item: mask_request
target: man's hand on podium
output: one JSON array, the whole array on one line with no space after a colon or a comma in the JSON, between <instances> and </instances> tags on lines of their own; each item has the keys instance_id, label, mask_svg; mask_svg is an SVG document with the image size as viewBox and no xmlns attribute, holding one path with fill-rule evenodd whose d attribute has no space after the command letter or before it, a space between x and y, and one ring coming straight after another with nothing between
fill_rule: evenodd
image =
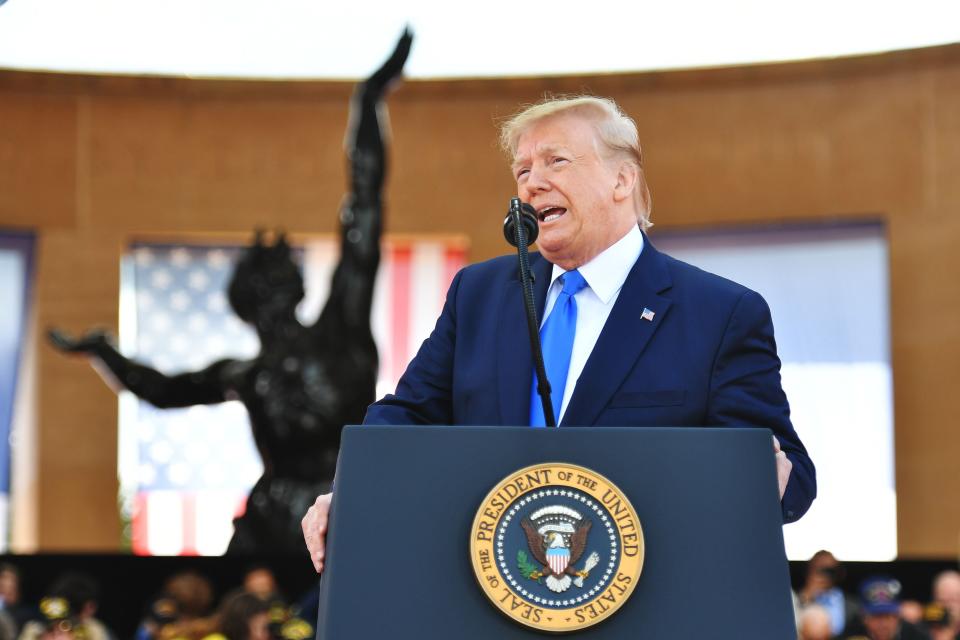
<instances>
[{"instance_id":1,"label":"man's hand on podium","mask_svg":"<svg viewBox=\"0 0 960 640\"><path fill-rule=\"evenodd\" d=\"M792 463L781 448L778 440L774 435L773 444L775 453L778 481L780 500L783 498L792 468Z\"/></svg>"},{"instance_id":2,"label":"man's hand on podium","mask_svg":"<svg viewBox=\"0 0 960 640\"><path fill-rule=\"evenodd\" d=\"M304 539L316 572L320 574L323 570L325 555L325 537L327 532L328 518L332 496L332 492L318 496L313 506L309 508L301 523Z\"/></svg>"}]
</instances>

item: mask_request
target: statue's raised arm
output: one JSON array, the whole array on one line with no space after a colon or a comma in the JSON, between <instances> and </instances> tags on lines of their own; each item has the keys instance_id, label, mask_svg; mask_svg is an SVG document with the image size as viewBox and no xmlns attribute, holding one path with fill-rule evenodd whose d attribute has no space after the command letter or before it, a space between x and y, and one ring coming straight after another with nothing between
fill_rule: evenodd
<instances>
[{"instance_id":1,"label":"statue's raised arm","mask_svg":"<svg viewBox=\"0 0 960 640\"><path fill-rule=\"evenodd\" d=\"M331 284L330 295L317 327L325 331L333 324L338 331L369 331L374 282L380 259L380 244L383 225L383 189L387 165L386 142L389 137L389 127L384 99L390 87L398 81L411 48L413 35L407 28L387 61L364 82L358 85L351 103L349 121L345 140L349 172L349 188L340 211L341 256Z\"/></svg>"},{"instance_id":2,"label":"statue's raised arm","mask_svg":"<svg viewBox=\"0 0 960 640\"><path fill-rule=\"evenodd\" d=\"M346 139L346 150L351 172L350 194L357 203L380 202L386 170L386 158L384 141L389 137L389 125L383 100L388 90L399 80L412 44L412 34L407 28L402 35L388 60L364 82L358 85L352 103Z\"/></svg>"},{"instance_id":3,"label":"statue's raised arm","mask_svg":"<svg viewBox=\"0 0 960 640\"><path fill-rule=\"evenodd\" d=\"M412 32L406 27L391 55L378 70L374 72L362 86L374 102L379 101L388 87L401 76L402 70L409 55L413 39Z\"/></svg>"}]
</instances>

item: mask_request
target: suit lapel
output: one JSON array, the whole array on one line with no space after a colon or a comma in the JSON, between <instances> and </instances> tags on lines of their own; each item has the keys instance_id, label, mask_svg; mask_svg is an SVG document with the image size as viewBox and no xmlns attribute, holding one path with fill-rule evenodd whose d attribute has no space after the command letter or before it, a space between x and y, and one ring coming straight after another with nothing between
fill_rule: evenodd
<instances>
[{"instance_id":1,"label":"suit lapel","mask_svg":"<svg viewBox=\"0 0 960 640\"><path fill-rule=\"evenodd\" d=\"M592 425L633 368L647 344L665 317L672 302L659 294L669 288L672 283L665 259L645 237L645 247L631 270L578 381L563 418L562 425ZM653 312L653 319L644 319L645 309Z\"/></svg>"},{"instance_id":2,"label":"suit lapel","mask_svg":"<svg viewBox=\"0 0 960 640\"><path fill-rule=\"evenodd\" d=\"M498 361L498 396L500 404L501 425L529 425L530 398L533 370L533 362L518 266L516 272L503 290L498 310L497 345ZM538 322L542 315L553 266L538 254L530 254L531 271L534 275L534 296Z\"/></svg>"}]
</instances>

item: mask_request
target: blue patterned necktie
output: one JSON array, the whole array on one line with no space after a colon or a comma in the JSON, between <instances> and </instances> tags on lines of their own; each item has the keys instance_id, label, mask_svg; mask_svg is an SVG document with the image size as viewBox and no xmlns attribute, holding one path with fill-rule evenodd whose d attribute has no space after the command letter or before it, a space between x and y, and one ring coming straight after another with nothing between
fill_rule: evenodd
<instances>
[{"instance_id":1,"label":"blue patterned necktie","mask_svg":"<svg viewBox=\"0 0 960 640\"><path fill-rule=\"evenodd\" d=\"M560 411L565 389L576 328L577 314L577 306L574 295L586 286L586 281L576 269L567 272L561 276L563 288L556 301L552 311L540 331L540 335L546 374L551 387L551 399L554 415L559 425ZM546 422L540 397L537 391L537 377L534 371L531 399L530 424L534 427L544 427Z\"/></svg>"}]
</instances>

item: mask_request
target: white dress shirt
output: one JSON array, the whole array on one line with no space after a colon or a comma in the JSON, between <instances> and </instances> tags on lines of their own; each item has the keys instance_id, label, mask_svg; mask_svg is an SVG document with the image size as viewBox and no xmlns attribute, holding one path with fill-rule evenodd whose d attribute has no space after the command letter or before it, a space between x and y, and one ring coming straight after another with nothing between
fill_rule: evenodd
<instances>
[{"instance_id":1,"label":"white dress shirt","mask_svg":"<svg viewBox=\"0 0 960 640\"><path fill-rule=\"evenodd\" d=\"M581 266L578 270L588 285L574 295L577 306L576 330L567 378L557 424L561 421L578 380L629 273L642 252L644 244L643 235L638 226L633 226L626 235L589 262ZM566 272L554 264L541 327L551 313L562 288L557 279Z\"/></svg>"}]
</instances>

